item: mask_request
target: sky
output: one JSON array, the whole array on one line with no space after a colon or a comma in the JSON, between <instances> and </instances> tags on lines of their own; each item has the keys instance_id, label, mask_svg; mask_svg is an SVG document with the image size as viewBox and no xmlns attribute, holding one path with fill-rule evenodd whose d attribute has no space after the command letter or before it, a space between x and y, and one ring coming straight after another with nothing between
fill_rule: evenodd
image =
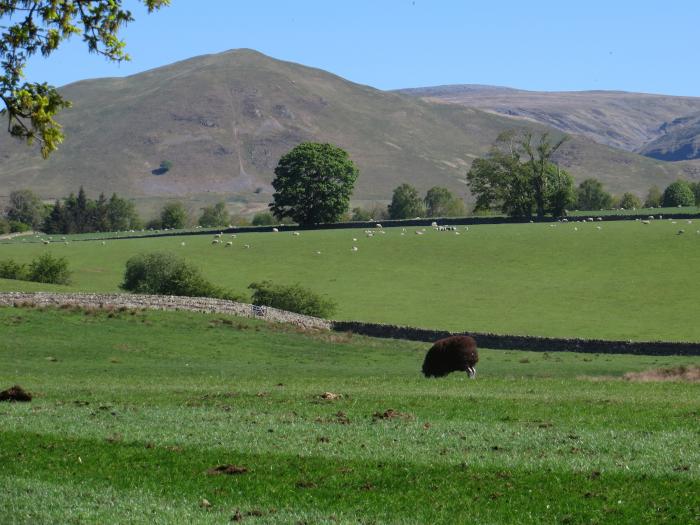
<instances>
[{"instance_id":1,"label":"sky","mask_svg":"<svg viewBox=\"0 0 700 525\"><path fill-rule=\"evenodd\" d=\"M29 81L46 81L57 86L88 78L130 75L194 56L241 48L252 48L273 57L327 70L353 81L382 89L454 84L487 84L534 90L559 91L599 89L700 96L700 69L697 58L700 2L696 0L592 0L568 2L543 0L516 1L508 0L172 0L172 5L150 16L137 0L123 1L137 19L122 32L132 62L116 64L96 55L88 55L86 46L76 37L49 58L33 57L26 71Z\"/></svg>"}]
</instances>

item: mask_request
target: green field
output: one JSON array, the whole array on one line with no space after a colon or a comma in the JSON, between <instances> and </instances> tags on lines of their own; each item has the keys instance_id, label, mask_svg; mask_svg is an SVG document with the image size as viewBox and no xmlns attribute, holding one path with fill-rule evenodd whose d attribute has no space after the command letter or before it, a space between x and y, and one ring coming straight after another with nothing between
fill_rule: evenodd
<instances>
[{"instance_id":1,"label":"green field","mask_svg":"<svg viewBox=\"0 0 700 525\"><path fill-rule=\"evenodd\" d=\"M700 384L636 383L618 379L622 372L700 363L700 359L513 352L482 349L478 380L469 381L464 373L439 380L423 379L418 372L427 345L324 333L304 333L290 327L212 315L182 313L1 308L0 313L0 385L19 383L37 396L31 403L0 404L0 522L17 524L84 523L227 523L238 514L244 523L692 523L700 511L699 448ZM208 475L207 470L226 463L247 468L239 475ZM331 402L320 398L326 390L343 396Z\"/></svg>"},{"instance_id":2,"label":"green field","mask_svg":"<svg viewBox=\"0 0 700 525\"><path fill-rule=\"evenodd\" d=\"M287 233L250 233L222 239L234 243L232 248L212 244L210 235L122 240L40 244L17 241L0 245L0 259L11 257L24 262L47 250L67 258L74 273L74 284L64 287L0 279L0 290L117 291L126 260L135 253L161 250L179 253L199 266L214 283L242 293L253 280L269 279L279 283L301 283L338 301L337 318L381 322L434 328L520 334L642 340L700 340L700 326L696 314L700 293L697 266L700 256L700 221L663 221L644 225L639 222L532 224L460 227L460 235L428 229L422 236L414 233L421 228L409 228L404 236L398 227L368 239L361 230L305 231L298 236Z\"/></svg>"}]
</instances>

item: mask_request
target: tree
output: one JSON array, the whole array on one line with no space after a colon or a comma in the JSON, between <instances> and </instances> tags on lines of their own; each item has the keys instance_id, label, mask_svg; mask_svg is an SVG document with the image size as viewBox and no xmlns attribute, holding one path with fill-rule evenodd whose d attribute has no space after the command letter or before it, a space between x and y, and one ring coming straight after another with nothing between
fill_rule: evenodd
<instances>
[{"instance_id":1,"label":"tree","mask_svg":"<svg viewBox=\"0 0 700 525\"><path fill-rule=\"evenodd\" d=\"M407 183L403 183L394 190L391 202L388 209L390 219L407 219L425 215L425 211L422 200L419 195L417 189Z\"/></svg>"},{"instance_id":2,"label":"tree","mask_svg":"<svg viewBox=\"0 0 700 525\"><path fill-rule=\"evenodd\" d=\"M351 194L359 172L355 164L344 150L334 145L307 142L298 145L280 159L275 171L273 202L269 206L274 215L280 220L287 215L302 225L336 222L348 209Z\"/></svg>"},{"instance_id":3,"label":"tree","mask_svg":"<svg viewBox=\"0 0 700 525\"><path fill-rule=\"evenodd\" d=\"M275 224L275 219L273 215L269 212L259 212L254 215L252 221L252 226L269 226Z\"/></svg>"},{"instance_id":4,"label":"tree","mask_svg":"<svg viewBox=\"0 0 700 525\"><path fill-rule=\"evenodd\" d=\"M693 206L695 203L695 195L688 182L680 179L668 185L663 194L663 206L667 207L686 206Z\"/></svg>"},{"instance_id":5,"label":"tree","mask_svg":"<svg viewBox=\"0 0 700 525\"><path fill-rule=\"evenodd\" d=\"M228 211L227 212L225 202L221 201L212 206L208 206L204 207L201 215L198 221L200 226L205 227L220 227L227 226L230 222L230 217Z\"/></svg>"},{"instance_id":6,"label":"tree","mask_svg":"<svg viewBox=\"0 0 700 525\"><path fill-rule=\"evenodd\" d=\"M123 0L3 0L0 3L0 16L7 25L0 38L0 99L5 106L1 113L8 117L8 133L31 144L36 140L41 144L41 155L45 158L58 147L64 138L61 126L54 119L57 113L71 105L54 87L44 83L25 82L23 71L29 58L39 53L48 58L61 44L72 36L81 34L89 52L97 53L113 61L119 62L130 59L125 50L125 44L118 36L119 30L134 19L129 11L122 8ZM170 0L141 0L151 12L169 4Z\"/></svg>"},{"instance_id":7,"label":"tree","mask_svg":"<svg viewBox=\"0 0 700 525\"><path fill-rule=\"evenodd\" d=\"M620 199L619 203L619 207L626 209L634 209L641 208L641 202L639 198L634 194L629 192L625 192Z\"/></svg>"},{"instance_id":8,"label":"tree","mask_svg":"<svg viewBox=\"0 0 700 525\"><path fill-rule=\"evenodd\" d=\"M465 215L465 210L463 201L450 192L447 188L435 186L429 189L424 200L427 216L432 217L449 217Z\"/></svg>"},{"instance_id":9,"label":"tree","mask_svg":"<svg viewBox=\"0 0 700 525\"><path fill-rule=\"evenodd\" d=\"M59 200L57 200L44 222L43 230L47 233L51 234L60 233L68 233L66 230L66 220L64 208Z\"/></svg>"},{"instance_id":10,"label":"tree","mask_svg":"<svg viewBox=\"0 0 700 525\"><path fill-rule=\"evenodd\" d=\"M475 159L466 177L471 193L477 198L475 211L499 208L502 212L515 217L529 218L534 211L540 218L548 213L559 216L563 214L572 202L573 186L573 179L550 160L565 141L566 136L555 143L550 143L548 134L544 133L536 140L530 131L510 131L501 133L486 157Z\"/></svg>"},{"instance_id":11,"label":"tree","mask_svg":"<svg viewBox=\"0 0 700 525\"><path fill-rule=\"evenodd\" d=\"M612 195L604 191L602 183L594 178L588 178L581 182L577 190L577 208L581 210L598 210L610 208L613 200Z\"/></svg>"},{"instance_id":12,"label":"tree","mask_svg":"<svg viewBox=\"0 0 700 525\"><path fill-rule=\"evenodd\" d=\"M114 193L107 204L107 213L108 231L123 231L133 229L140 227L141 222L136 211L133 203L118 196Z\"/></svg>"},{"instance_id":13,"label":"tree","mask_svg":"<svg viewBox=\"0 0 700 525\"><path fill-rule=\"evenodd\" d=\"M694 194L695 198L695 204L696 206L700 206L700 182L691 182L689 184Z\"/></svg>"},{"instance_id":14,"label":"tree","mask_svg":"<svg viewBox=\"0 0 700 525\"><path fill-rule=\"evenodd\" d=\"M18 190L10 193L9 199L9 203L6 209L7 220L21 222L33 228L37 228L42 224L44 217L44 207L42 201L30 190Z\"/></svg>"},{"instance_id":15,"label":"tree","mask_svg":"<svg viewBox=\"0 0 700 525\"><path fill-rule=\"evenodd\" d=\"M649 188L644 204L644 207L649 208L656 207L660 207L662 202L663 195L658 186L655 185Z\"/></svg>"},{"instance_id":16,"label":"tree","mask_svg":"<svg viewBox=\"0 0 700 525\"><path fill-rule=\"evenodd\" d=\"M188 219L188 214L183 204L179 202L172 202L166 204L163 208L160 216L162 228L175 229L181 229L186 226Z\"/></svg>"}]
</instances>

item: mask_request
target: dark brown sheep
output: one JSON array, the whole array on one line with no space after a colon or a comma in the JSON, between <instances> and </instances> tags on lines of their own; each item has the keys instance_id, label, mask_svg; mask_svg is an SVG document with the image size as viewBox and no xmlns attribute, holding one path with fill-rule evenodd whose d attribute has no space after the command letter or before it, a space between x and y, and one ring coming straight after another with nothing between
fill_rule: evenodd
<instances>
[{"instance_id":1,"label":"dark brown sheep","mask_svg":"<svg viewBox=\"0 0 700 525\"><path fill-rule=\"evenodd\" d=\"M452 336L437 341L426 354L422 369L423 374L427 377L443 377L454 371L460 371L467 372L470 378L476 378L476 372L475 367L478 360L478 355L476 342L471 336Z\"/></svg>"}]
</instances>

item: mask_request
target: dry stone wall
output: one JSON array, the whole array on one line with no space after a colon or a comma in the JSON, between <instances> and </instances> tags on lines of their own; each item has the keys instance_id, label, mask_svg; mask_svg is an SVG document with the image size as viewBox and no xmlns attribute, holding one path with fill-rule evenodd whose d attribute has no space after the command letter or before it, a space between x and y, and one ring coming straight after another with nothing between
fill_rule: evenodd
<instances>
[{"instance_id":1,"label":"dry stone wall","mask_svg":"<svg viewBox=\"0 0 700 525\"><path fill-rule=\"evenodd\" d=\"M332 323L326 320L269 307L265 307L225 300L200 297L190 297L126 294L53 293L31 293L7 292L0 294L0 306L16 306L26 304L38 306L51 306L72 305L90 308L108 307L137 309L141 308L176 311L180 310L197 312L229 314L243 317L263 319L267 321L294 324L304 328L329 330Z\"/></svg>"}]
</instances>

